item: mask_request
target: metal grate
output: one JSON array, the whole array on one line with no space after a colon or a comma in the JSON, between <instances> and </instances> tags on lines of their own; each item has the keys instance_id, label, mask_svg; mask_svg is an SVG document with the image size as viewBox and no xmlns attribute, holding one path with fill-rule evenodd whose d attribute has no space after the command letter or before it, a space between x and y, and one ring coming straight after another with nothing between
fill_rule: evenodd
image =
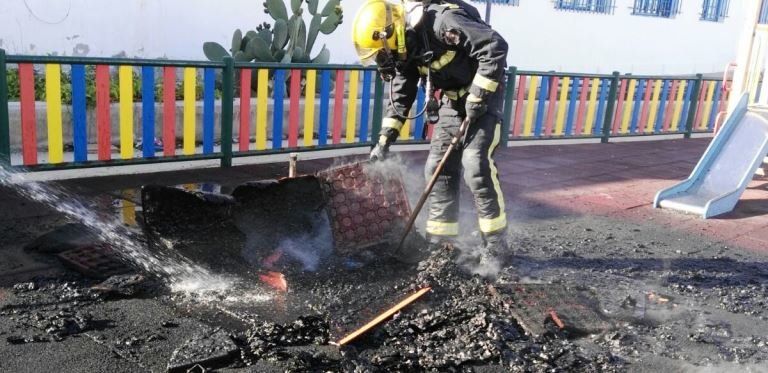
<instances>
[{"instance_id":1,"label":"metal grate","mask_svg":"<svg viewBox=\"0 0 768 373\"><path fill-rule=\"evenodd\" d=\"M106 278L115 275L128 273L132 270L124 263L115 257L118 255L110 248L104 245L98 245L69 250L58 254L59 258L67 265L73 269L85 275L97 278Z\"/></svg>"},{"instance_id":2,"label":"metal grate","mask_svg":"<svg viewBox=\"0 0 768 373\"><path fill-rule=\"evenodd\" d=\"M614 13L615 4L615 0L554 0L555 9L570 11L610 14Z\"/></svg>"},{"instance_id":3,"label":"metal grate","mask_svg":"<svg viewBox=\"0 0 768 373\"><path fill-rule=\"evenodd\" d=\"M324 190L328 199L328 207L336 249L339 253L347 254L397 239L397 233L402 230L411 212L400 173L381 174L365 172L364 163L356 163L327 170L318 174L318 178L325 181Z\"/></svg>"},{"instance_id":4,"label":"metal grate","mask_svg":"<svg viewBox=\"0 0 768 373\"><path fill-rule=\"evenodd\" d=\"M729 8L729 0L703 0L701 18L701 20L708 21L719 22L724 20L727 16Z\"/></svg>"},{"instance_id":5,"label":"metal grate","mask_svg":"<svg viewBox=\"0 0 768 373\"><path fill-rule=\"evenodd\" d=\"M548 326L567 331L574 334L589 334L603 331L609 329L611 325L605 316L601 313L599 303L593 291L587 289L555 284L511 284L499 288L495 291L510 308L511 313L528 333L538 336L544 334L549 330Z\"/></svg>"},{"instance_id":6,"label":"metal grate","mask_svg":"<svg viewBox=\"0 0 768 373\"><path fill-rule=\"evenodd\" d=\"M519 5L519 0L491 0L491 3L497 5L520 6ZM473 2L479 3L483 3L483 4L487 3L487 0L470 0Z\"/></svg>"},{"instance_id":7,"label":"metal grate","mask_svg":"<svg viewBox=\"0 0 768 373\"><path fill-rule=\"evenodd\" d=\"M632 12L633 15L650 16L656 17L673 18L680 12L680 0L635 0Z\"/></svg>"}]
</instances>

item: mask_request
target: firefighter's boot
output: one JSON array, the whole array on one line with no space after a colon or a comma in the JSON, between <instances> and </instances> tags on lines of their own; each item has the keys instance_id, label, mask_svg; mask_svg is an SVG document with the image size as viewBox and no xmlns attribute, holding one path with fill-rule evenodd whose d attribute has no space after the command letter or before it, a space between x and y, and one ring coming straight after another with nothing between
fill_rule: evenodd
<instances>
[{"instance_id":1,"label":"firefighter's boot","mask_svg":"<svg viewBox=\"0 0 768 373\"><path fill-rule=\"evenodd\" d=\"M483 234L483 244L480 250L479 257L479 262L477 272L482 276L488 278L494 278L497 276L502 264L501 258L508 254L509 250L506 234L506 230L501 231L488 234Z\"/></svg>"}]
</instances>

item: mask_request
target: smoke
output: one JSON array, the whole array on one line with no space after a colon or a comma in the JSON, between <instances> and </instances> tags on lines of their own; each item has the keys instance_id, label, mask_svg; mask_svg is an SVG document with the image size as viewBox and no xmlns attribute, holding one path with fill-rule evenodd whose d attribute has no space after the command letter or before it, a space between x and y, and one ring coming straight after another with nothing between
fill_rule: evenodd
<instances>
[{"instance_id":1,"label":"smoke","mask_svg":"<svg viewBox=\"0 0 768 373\"><path fill-rule=\"evenodd\" d=\"M306 271L316 271L323 260L331 256L334 250L331 226L328 215L323 211L315 213L311 213L309 221L313 224L309 231L285 237L278 237L276 241L265 240L264 230L258 229L241 229L246 237L246 241L240 255L250 264L257 267L265 267L273 270L289 263L298 263Z\"/></svg>"},{"instance_id":2,"label":"smoke","mask_svg":"<svg viewBox=\"0 0 768 373\"><path fill-rule=\"evenodd\" d=\"M333 241L331 231L330 223L327 215L322 213L317 215L318 224L314 225L311 233L307 233L294 237L287 238L281 241L279 245L279 249L291 258L300 263L305 271L316 271L322 260L333 254Z\"/></svg>"},{"instance_id":3,"label":"smoke","mask_svg":"<svg viewBox=\"0 0 768 373\"><path fill-rule=\"evenodd\" d=\"M461 251L456 261L469 272L487 278L496 278L504 265L500 258L492 258L482 263L478 260L483 252L482 240L477 225L477 216L471 192L467 189L462 179L461 183L459 218L460 233L454 246ZM423 164L410 161L399 154L395 153L383 161L367 163L364 169L367 175L371 176L394 177L402 177L408 199L412 209L416 207L416 204L424 191L426 184ZM415 223L414 229L424 235L426 222L428 215L429 202L428 200ZM509 253L498 253L502 256Z\"/></svg>"},{"instance_id":4,"label":"smoke","mask_svg":"<svg viewBox=\"0 0 768 373\"><path fill-rule=\"evenodd\" d=\"M410 205L414 207L424 190L426 183L423 172L424 168L424 164L416 164L410 160L404 158L398 153L391 153L391 156L384 161L372 162L365 164L364 171L369 177L376 176L380 176L384 178L401 177L403 182Z\"/></svg>"}]
</instances>

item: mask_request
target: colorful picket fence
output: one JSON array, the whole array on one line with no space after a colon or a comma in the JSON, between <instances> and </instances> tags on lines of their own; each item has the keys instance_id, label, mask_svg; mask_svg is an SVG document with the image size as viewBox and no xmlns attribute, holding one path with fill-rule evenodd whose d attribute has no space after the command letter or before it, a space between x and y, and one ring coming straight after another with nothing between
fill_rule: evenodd
<instances>
[{"instance_id":1,"label":"colorful picket fence","mask_svg":"<svg viewBox=\"0 0 768 373\"><path fill-rule=\"evenodd\" d=\"M153 158L200 155L215 158L214 143L220 140L214 136L214 88L217 66L189 67L143 65L139 66L101 61L93 64L48 62L43 64L22 60L17 63L20 98L20 128L22 165L27 167L96 161L100 164L143 158L149 160ZM35 74L41 74L44 80L44 95L46 118L37 118ZM181 133L176 134L176 87L177 75L181 75L183 96L181 109L183 121ZM45 136L47 160L38 159L40 136L38 130L41 126L47 129ZM202 121L197 122L197 93L199 76L202 75ZM87 120L86 94L92 94L95 104L93 110L95 118ZM62 66L69 69L70 77L68 87L62 84ZM113 105L111 83L115 79L117 83L117 102ZM86 69L91 69L95 76L90 87L86 82ZM62 88L70 89L70 102L62 102ZM155 100L156 83L162 87L161 100ZM141 89L140 107L136 105L134 98L137 89ZM65 145L71 146L71 159L65 159ZM71 113L69 124L62 121L65 110ZM196 139L197 126L202 126L202 139ZM177 135L181 137L183 146L176 150ZM156 104L161 106L160 121L156 113ZM112 110L117 110L117 121L112 118ZM94 143L96 149L89 148L89 142ZM134 120L140 110L140 121ZM119 134L113 140L113 129ZM140 133L139 140L134 137L135 133ZM161 77L159 84L156 75ZM117 143L116 150L113 141Z\"/></svg>"},{"instance_id":2,"label":"colorful picket fence","mask_svg":"<svg viewBox=\"0 0 768 373\"><path fill-rule=\"evenodd\" d=\"M594 137L662 134L709 131L714 128L717 114L725 108L727 96L722 89L722 82L712 80L675 78L598 75L593 76L541 74L523 72L509 78L508 83L517 88L512 97L513 110L508 110L512 138L575 137ZM615 80L615 95L611 97L611 86ZM690 115L692 128L688 129Z\"/></svg>"},{"instance_id":3,"label":"colorful picket fence","mask_svg":"<svg viewBox=\"0 0 768 373\"><path fill-rule=\"evenodd\" d=\"M282 152L366 146L377 137L387 100L387 88L374 69L344 65L258 64L254 63L178 61L27 56L6 56L0 49L0 157L7 163L11 158L11 143L20 144L14 166L36 170L193 160L220 159L223 166L231 165L232 158ZM510 68L505 86L503 127L510 140L601 137L605 143L610 137L664 134L685 134L712 131L728 99L720 81L691 77L669 77L569 74L522 71ZM430 140L433 128L423 116L405 122L400 134L400 142L423 143ZM7 79L9 67L18 71L18 120L10 121ZM421 112L428 100L420 88L410 115ZM46 118L39 118L43 105ZM45 103L35 102L42 94Z\"/></svg>"},{"instance_id":4,"label":"colorful picket fence","mask_svg":"<svg viewBox=\"0 0 768 373\"><path fill-rule=\"evenodd\" d=\"M239 79L239 114L237 140L239 152L244 152L319 147L331 145L359 144L371 141L374 105L373 85L378 83L373 70L351 69L270 69L248 64L237 64ZM256 85L254 98L252 87L254 80ZM287 116L284 107L286 99L288 103ZM272 81L272 93L268 91ZM255 119L250 115L255 110ZM282 84L274 82L287 82Z\"/></svg>"},{"instance_id":5,"label":"colorful picket fence","mask_svg":"<svg viewBox=\"0 0 768 373\"><path fill-rule=\"evenodd\" d=\"M10 133L19 135L21 161L14 165L30 170L186 160L221 159L224 165L231 164L231 158L276 152L308 150L323 147L348 147L366 144L381 126L383 83L369 67L332 65L314 66L245 63L141 60L21 56L0 56L3 75L7 75L8 67L18 70L20 119L11 123L7 114L0 116L0 141L0 155L10 159ZM6 92L0 92L0 106L7 110L9 103ZM45 118L39 117L40 95L44 96ZM69 89L71 99L64 102L62 92ZM87 99L95 102L93 109L86 106ZM62 70L69 73L69 79L63 79ZM89 83L86 73L94 75ZM43 80L44 88L35 83ZM234 111L234 104L239 108L239 114Z\"/></svg>"}]
</instances>

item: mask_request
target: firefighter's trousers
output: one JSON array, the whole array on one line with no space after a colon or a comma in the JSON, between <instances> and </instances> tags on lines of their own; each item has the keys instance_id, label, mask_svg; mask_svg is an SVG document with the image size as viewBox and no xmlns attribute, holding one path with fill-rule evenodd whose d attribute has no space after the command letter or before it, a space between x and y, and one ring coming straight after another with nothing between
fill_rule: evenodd
<instances>
[{"instance_id":1,"label":"firefighter's trousers","mask_svg":"<svg viewBox=\"0 0 768 373\"><path fill-rule=\"evenodd\" d=\"M486 235L503 231L507 225L504 200L493 155L502 139L500 117L501 107L498 95L493 95L489 101L488 112L469 126L463 141L452 153L448 159L429 198L430 205L427 226L427 233L434 236L456 236L459 232L459 202L460 180L463 171L464 181L473 194L478 217L479 230ZM434 129L428 158L425 167L425 176L429 181L450 144L453 137L458 131L465 116L464 99L453 101L443 96L439 120Z\"/></svg>"}]
</instances>

